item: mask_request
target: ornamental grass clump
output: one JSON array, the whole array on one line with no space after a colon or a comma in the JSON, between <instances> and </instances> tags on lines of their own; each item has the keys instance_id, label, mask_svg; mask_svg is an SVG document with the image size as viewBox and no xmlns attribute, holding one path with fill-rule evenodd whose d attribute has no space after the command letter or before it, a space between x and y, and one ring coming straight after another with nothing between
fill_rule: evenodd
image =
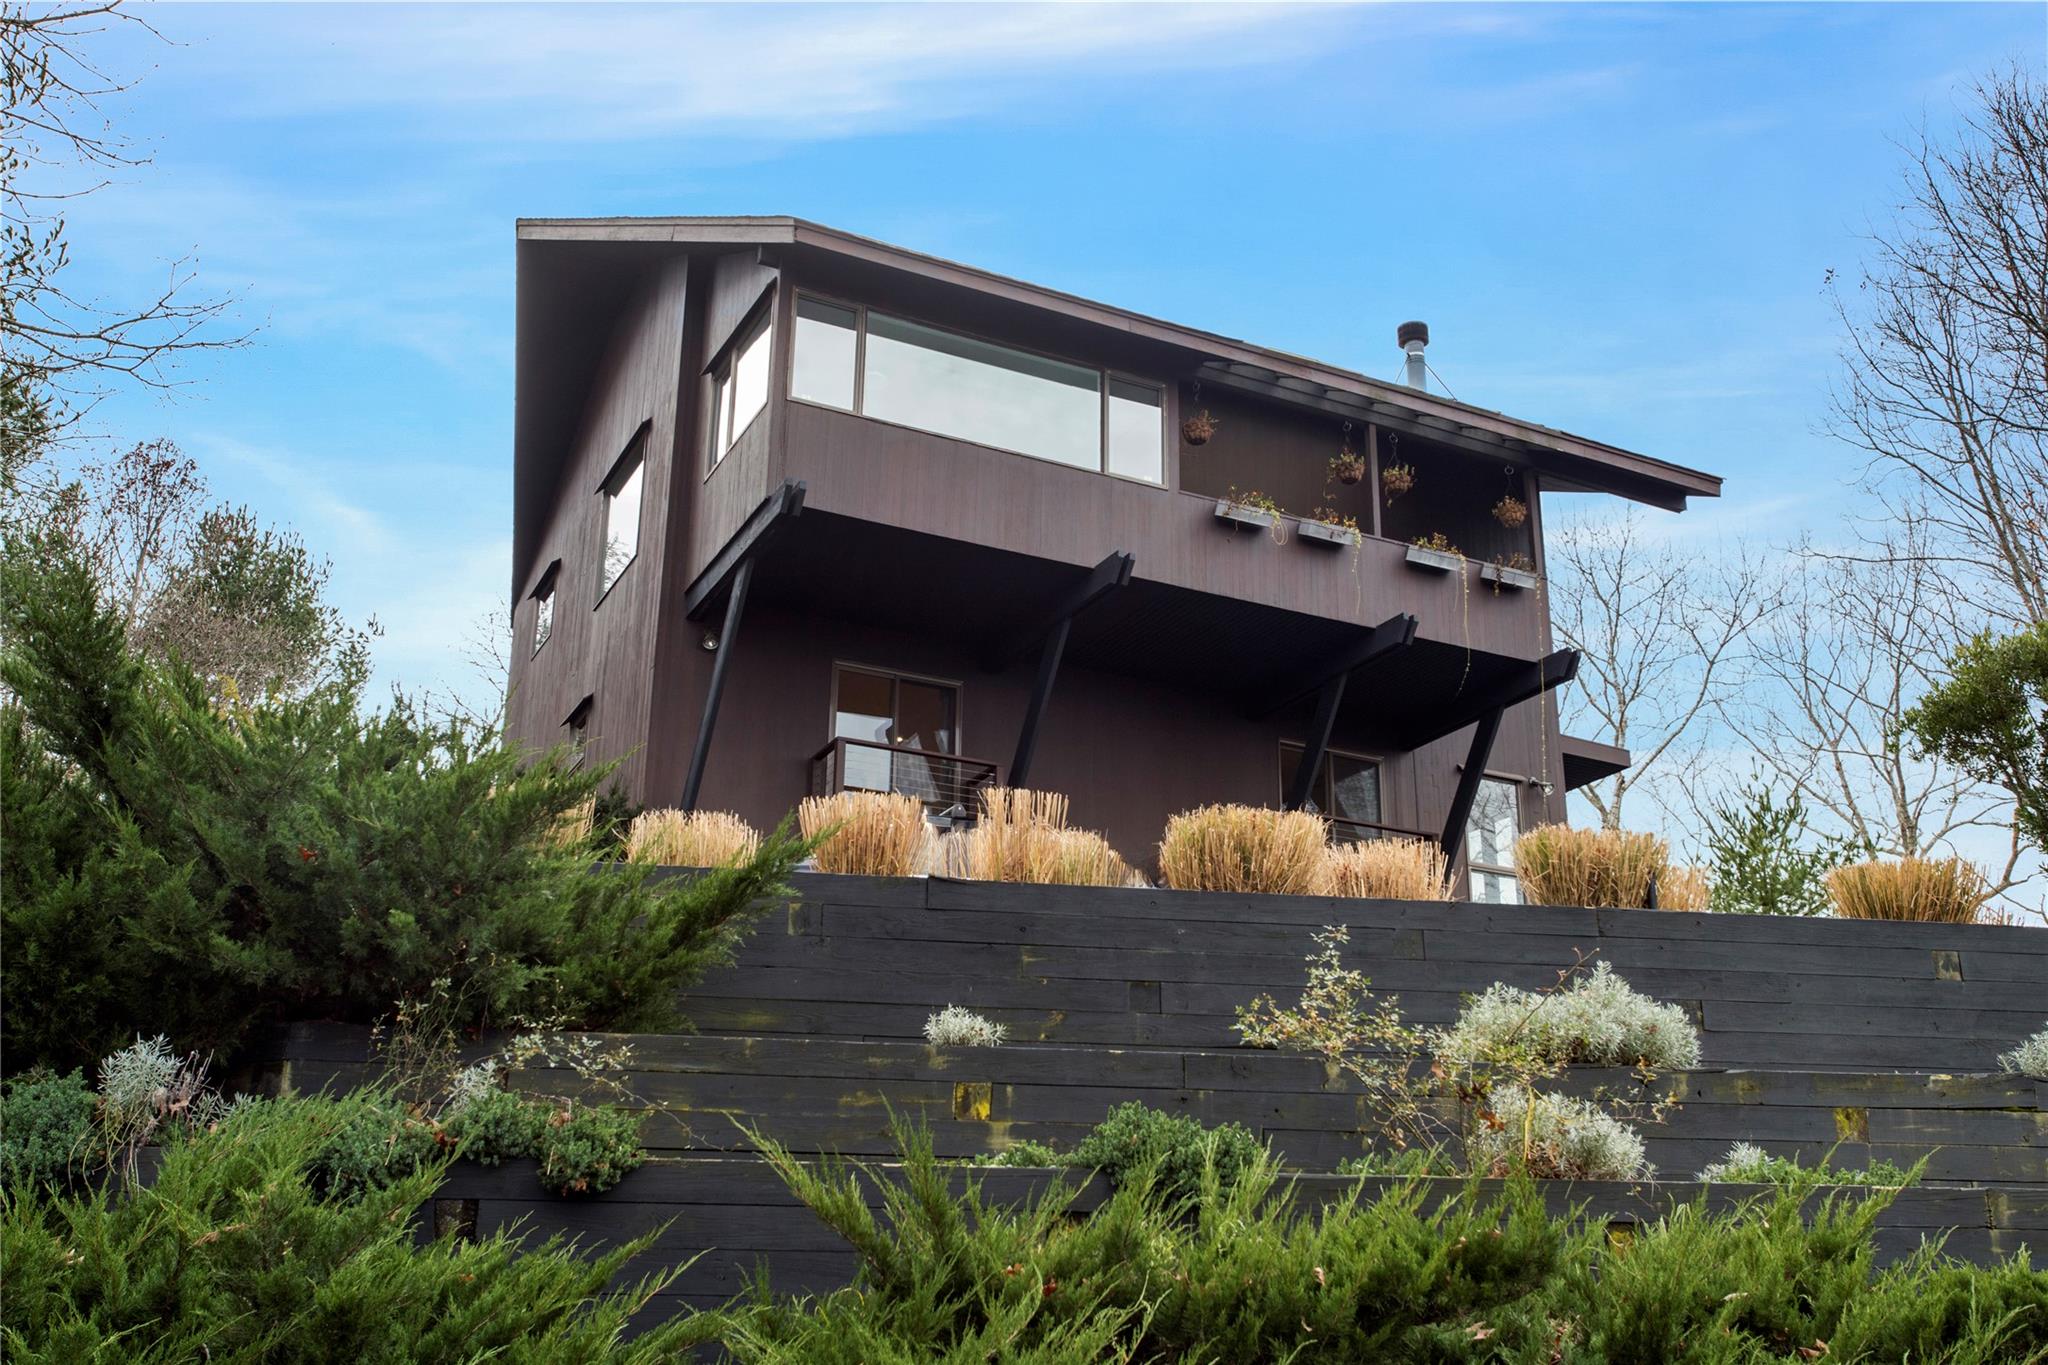
<instances>
[{"instance_id":1,"label":"ornamental grass clump","mask_svg":"<svg viewBox=\"0 0 2048 1365\"><path fill-rule=\"evenodd\" d=\"M1597 908L1647 908L1653 882L1661 888L1672 874L1667 844L1655 835L1551 824L1534 827L1515 841L1513 861L1523 891L1532 903Z\"/></svg>"},{"instance_id":2,"label":"ornamental grass clump","mask_svg":"<svg viewBox=\"0 0 2048 1365\"><path fill-rule=\"evenodd\" d=\"M2003 1070L2024 1075L2037 1080L2048 1081L2048 1025L2027 1039L2014 1049L2001 1055L1998 1060Z\"/></svg>"},{"instance_id":3,"label":"ornamental grass clump","mask_svg":"<svg viewBox=\"0 0 2048 1365\"><path fill-rule=\"evenodd\" d=\"M1835 915L1855 919L1960 923L1975 922L1988 895L1988 887L1978 867L1963 858L1906 858L1895 860L1872 860L1836 868L1827 874L1825 884Z\"/></svg>"},{"instance_id":4,"label":"ornamental grass clump","mask_svg":"<svg viewBox=\"0 0 2048 1365\"><path fill-rule=\"evenodd\" d=\"M1707 911L1710 907L1712 885L1705 869L1696 866L1672 865L1659 880L1656 899L1658 908L1675 911Z\"/></svg>"},{"instance_id":5,"label":"ornamental grass clump","mask_svg":"<svg viewBox=\"0 0 2048 1365\"><path fill-rule=\"evenodd\" d=\"M1068 826L1068 798L1058 793L993 787L981 792L979 817L973 827L945 840L947 872L970 879L1019 883L1119 886L1129 883L1133 871L1100 834Z\"/></svg>"},{"instance_id":6,"label":"ornamental grass clump","mask_svg":"<svg viewBox=\"0 0 2048 1365\"><path fill-rule=\"evenodd\" d=\"M1467 1067L1495 1066L1504 1058L1521 1058L1540 1066L1583 1064L1682 1070L1698 1066L1701 1054L1698 1031L1682 1009L1642 996L1601 960L1590 973L1553 992L1533 992L1498 982L1469 1002L1453 1025L1437 1037L1434 1049L1441 1060Z\"/></svg>"},{"instance_id":7,"label":"ornamental grass clump","mask_svg":"<svg viewBox=\"0 0 2048 1365\"><path fill-rule=\"evenodd\" d=\"M1325 859L1329 895L1381 899L1441 901L1450 899L1446 859L1436 844L1420 839L1374 839L1330 847Z\"/></svg>"},{"instance_id":8,"label":"ornamental grass clump","mask_svg":"<svg viewBox=\"0 0 2048 1365\"><path fill-rule=\"evenodd\" d=\"M1592 1102L1565 1095L1540 1093L1519 1085L1505 1085L1491 1092L1481 1121L1466 1137L1467 1162L1475 1174L1501 1177L1524 1172L1533 1178L1623 1180L1647 1178L1651 1173L1641 1136L1630 1126Z\"/></svg>"},{"instance_id":9,"label":"ornamental grass clump","mask_svg":"<svg viewBox=\"0 0 2048 1365\"><path fill-rule=\"evenodd\" d=\"M1329 883L1326 822L1320 817L1306 812L1280 811L1240 805L1210 805L1176 815L1169 822L1158 850L1163 881L1171 889L1304 895L1325 893Z\"/></svg>"},{"instance_id":10,"label":"ornamental grass clump","mask_svg":"<svg viewBox=\"0 0 2048 1365\"><path fill-rule=\"evenodd\" d=\"M799 827L806 840L817 841L814 855L818 870L830 873L899 877L928 873L935 839L923 805L916 797L882 792L848 791L807 798L798 807Z\"/></svg>"},{"instance_id":11,"label":"ornamental grass clump","mask_svg":"<svg viewBox=\"0 0 2048 1365\"><path fill-rule=\"evenodd\" d=\"M688 812L671 809L646 810L634 819L625 840L625 856L631 862L696 868L727 867L743 863L754 857L760 846L761 834L739 816L725 812Z\"/></svg>"}]
</instances>

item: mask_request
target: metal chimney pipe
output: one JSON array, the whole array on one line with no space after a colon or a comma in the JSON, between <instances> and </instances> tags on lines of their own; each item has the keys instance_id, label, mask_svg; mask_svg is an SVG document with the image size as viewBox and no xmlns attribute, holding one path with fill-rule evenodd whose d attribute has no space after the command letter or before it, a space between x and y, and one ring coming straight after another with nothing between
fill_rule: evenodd
<instances>
[{"instance_id":1,"label":"metal chimney pipe","mask_svg":"<svg viewBox=\"0 0 2048 1365\"><path fill-rule=\"evenodd\" d=\"M1427 387L1424 355L1429 339L1427 324L1418 320L1401 323L1397 329L1397 342L1406 355L1405 381L1408 386L1426 391Z\"/></svg>"}]
</instances>

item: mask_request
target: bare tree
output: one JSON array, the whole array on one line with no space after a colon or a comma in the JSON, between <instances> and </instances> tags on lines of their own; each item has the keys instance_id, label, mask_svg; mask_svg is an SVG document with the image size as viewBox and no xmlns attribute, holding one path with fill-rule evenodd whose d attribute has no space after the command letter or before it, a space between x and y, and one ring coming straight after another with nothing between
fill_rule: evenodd
<instances>
[{"instance_id":1,"label":"bare tree","mask_svg":"<svg viewBox=\"0 0 2048 1365\"><path fill-rule=\"evenodd\" d=\"M1869 454L1869 481L1896 511L1921 517L1913 549L1981 594L1988 614L2010 626L2048 622L2048 94L2016 67L1973 86L1974 107L1954 139L1942 143L1924 134L1907 151L1905 200L1895 221L1873 236L1874 254L1851 297L1834 296L1847 332L1845 373L1834 397L1832 429Z\"/></svg>"},{"instance_id":2,"label":"bare tree","mask_svg":"<svg viewBox=\"0 0 2048 1365\"><path fill-rule=\"evenodd\" d=\"M256 696L299 691L335 670L363 664L369 632L349 628L325 598L331 566L311 553L295 533L264 528L248 510L214 504L197 464L166 440L137 445L112 461L87 463L74 481L59 486L40 510L20 509L10 533L28 551L40 536L60 542L87 565L103 599L119 615L134 646L157 658L176 657L208 681L217 695Z\"/></svg>"},{"instance_id":3,"label":"bare tree","mask_svg":"<svg viewBox=\"0 0 2048 1365\"><path fill-rule=\"evenodd\" d=\"M172 384L171 362L192 350L237 345L244 338L219 334L214 327L229 301L192 294L194 271L188 258L170 261L159 289L143 300L111 303L81 295L67 283L71 258L66 232L69 207L105 186L110 175L148 161L107 119L102 104L129 86L99 65L90 50L96 37L118 22L148 27L113 0L85 0L71 5L0 4L0 80L6 92L0 136L0 341L8 374L21 388L58 394L49 417L59 427L89 408L113 381L125 378L159 389Z\"/></svg>"},{"instance_id":4,"label":"bare tree","mask_svg":"<svg viewBox=\"0 0 2048 1365\"><path fill-rule=\"evenodd\" d=\"M1725 721L1748 739L1760 762L1870 855L1907 856L1953 847L1958 837L1978 828L2006 836L2002 865L1990 869L1997 895L2020 883L2020 847L2010 821L2010 800L1948 764L1917 757L1903 740L1905 714L1937 677L1964 628L1957 593L1920 531L1911 522L1882 528L1879 539L1850 553L1805 552L1797 561L1792 601L1756 635L1756 684L1721 704Z\"/></svg>"},{"instance_id":5,"label":"bare tree","mask_svg":"<svg viewBox=\"0 0 2048 1365\"><path fill-rule=\"evenodd\" d=\"M1748 636L1778 609L1783 595L1765 555L1740 547L1703 556L1653 540L1633 508L1621 519L1571 523L1552 533L1547 548L1554 627L1562 641L1582 652L1577 684L1563 694L1566 729L1631 749L1631 769L1580 789L1607 828L1621 828L1626 796L1657 773L1659 762L1686 754L1716 715L1719 703L1743 678Z\"/></svg>"}]
</instances>

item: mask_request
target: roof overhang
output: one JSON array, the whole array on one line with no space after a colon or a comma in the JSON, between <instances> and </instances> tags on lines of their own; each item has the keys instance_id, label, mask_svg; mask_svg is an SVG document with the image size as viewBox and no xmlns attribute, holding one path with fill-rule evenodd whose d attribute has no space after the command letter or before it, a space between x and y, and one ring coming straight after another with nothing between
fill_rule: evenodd
<instances>
[{"instance_id":1,"label":"roof overhang","mask_svg":"<svg viewBox=\"0 0 2048 1365\"><path fill-rule=\"evenodd\" d=\"M1677 511L1693 496L1719 496L1722 480L1716 476L1354 371L1148 316L791 217L641 217L635 218L520 219L518 223L518 348L515 423L515 504L522 510L551 495L549 445L564 442L605 341L603 329L637 274L656 262L701 252L756 251L766 260L850 262L1119 332L1182 353L1187 375L1367 421L1537 469L1553 488L1603 492ZM516 512L515 564L522 573L532 549L522 533L530 518Z\"/></svg>"},{"instance_id":2,"label":"roof overhang","mask_svg":"<svg viewBox=\"0 0 2048 1365\"><path fill-rule=\"evenodd\" d=\"M1573 790L1625 771L1632 765L1631 755L1626 748L1569 735L1561 736L1561 765L1566 790Z\"/></svg>"}]
</instances>

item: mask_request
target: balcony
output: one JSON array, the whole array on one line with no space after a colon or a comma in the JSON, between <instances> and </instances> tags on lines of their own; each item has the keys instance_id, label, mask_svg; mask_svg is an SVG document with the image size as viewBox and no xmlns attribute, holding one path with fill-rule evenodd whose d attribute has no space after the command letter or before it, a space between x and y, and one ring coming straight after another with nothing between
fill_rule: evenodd
<instances>
[{"instance_id":1,"label":"balcony","mask_svg":"<svg viewBox=\"0 0 2048 1365\"><path fill-rule=\"evenodd\" d=\"M1434 844L1439 836L1431 832L1392 825L1328 816L1329 838L1333 844L1348 844L1380 840L1419 840Z\"/></svg>"},{"instance_id":2,"label":"balcony","mask_svg":"<svg viewBox=\"0 0 2048 1365\"><path fill-rule=\"evenodd\" d=\"M931 816L957 823L971 823L979 808L978 794L997 783L999 770L995 763L954 754L890 745L883 742L841 738L832 741L814 755L810 763L810 794L828 795L844 791L876 791L912 796L922 802Z\"/></svg>"}]
</instances>

